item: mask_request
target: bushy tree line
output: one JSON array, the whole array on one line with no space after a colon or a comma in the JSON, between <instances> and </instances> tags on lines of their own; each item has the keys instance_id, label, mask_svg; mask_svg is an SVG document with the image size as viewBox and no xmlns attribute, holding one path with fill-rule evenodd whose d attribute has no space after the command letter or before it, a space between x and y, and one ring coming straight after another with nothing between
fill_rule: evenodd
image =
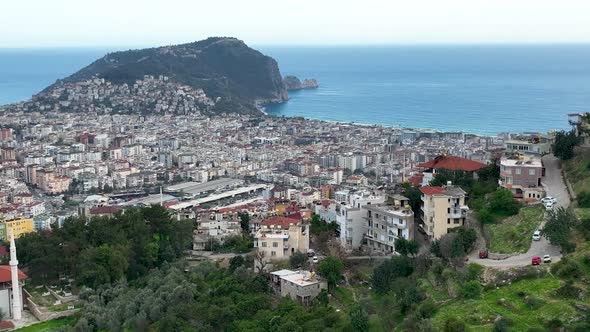
<instances>
[{"instance_id":1,"label":"bushy tree line","mask_svg":"<svg viewBox=\"0 0 590 332\"><path fill-rule=\"evenodd\" d=\"M19 251L19 260L23 266L27 268L33 283L57 281L62 276L75 279L78 284L94 287L115 282L121 279L135 279L144 275L151 269L158 267L165 261L171 262L181 256L190 246L193 226L191 221L172 218L165 209L159 206L153 206L142 208L132 208L112 218L102 217L88 221L83 218L74 218L66 220L62 228L54 228L49 232L31 233L16 240Z\"/></svg>"},{"instance_id":2,"label":"bushy tree line","mask_svg":"<svg viewBox=\"0 0 590 332\"><path fill-rule=\"evenodd\" d=\"M553 146L554 155L562 160L568 160L574 157L574 149L581 141L580 137L577 136L574 130L569 131L567 132L562 130L556 133L555 138L555 142Z\"/></svg>"},{"instance_id":3,"label":"bushy tree line","mask_svg":"<svg viewBox=\"0 0 590 332\"><path fill-rule=\"evenodd\" d=\"M137 280L133 288L123 281L110 286L101 287L82 295L90 301L83 310L77 325L64 331L177 331L351 331L350 320L321 301L315 301L311 308L305 308L289 298L284 298L274 304L265 278L252 272L240 263L233 270L220 268L206 261L193 268L187 269L180 264L165 264L153 270L146 276Z\"/></svg>"}]
</instances>

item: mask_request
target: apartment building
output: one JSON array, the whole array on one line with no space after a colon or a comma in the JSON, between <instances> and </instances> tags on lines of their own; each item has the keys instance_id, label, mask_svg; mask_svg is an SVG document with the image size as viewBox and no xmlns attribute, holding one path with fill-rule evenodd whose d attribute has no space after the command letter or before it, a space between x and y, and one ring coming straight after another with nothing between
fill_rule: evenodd
<instances>
[{"instance_id":1,"label":"apartment building","mask_svg":"<svg viewBox=\"0 0 590 332\"><path fill-rule=\"evenodd\" d=\"M522 199L526 201L535 201L545 196L545 192L541 184L542 177L544 174L544 169L540 158L520 155L514 156L505 156L501 158L500 165L500 172L499 185L504 188L511 190L516 198Z\"/></svg>"},{"instance_id":2,"label":"apartment building","mask_svg":"<svg viewBox=\"0 0 590 332\"><path fill-rule=\"evenodd\" d=\"M345 250L350 251L361 248L367 229L367 216L368 210L363 209L364 205L381 204L385 202L385 197L381 196L372 195L368 193L356 193L348 196L348 202L342 203L336 205L336 221L340 228L340 241L341 245Z\"/></svg>"},{"instance_id":3,"label":"apartment building","mask_svg":"<svg viewBox=\"0 0 590 332\"><path fill-rule=\"evenodd\" d=\"M8 220L0 222L0 241L8 241L9 230L12 229L15 239L25 234L30 233L34 231L34 223L33 219L16 219L12 220Z\"/></svg>"},{"instance_id":4,"label":"apartment building","mask_svg":"<svg viewBox=\"0 0 590 332\"><path fill-rule=\"evenodd\" d=\"M368 247L373 250L387 253L391 253L395 252L395 241L400 238L411 240L414 238L414 214L410 206L408 198L400 195L395 195L390 198L390 204L370 204L363 206L362 210L366 211L367 229L365 236Z\"/></svg>"},{"instance_id":5,"label":"apartment building","mask_svg":"<svg viewBox=\"0 0 590 332\"><path fill-rule=\"evenodd\" d=\"M197 214L197 228L193 232L193 250L205 250L207 242L215 240L221 242L225 241L225 237L239 235L242 231L240 223L240 219L237 213L225 213L218 211L209 211Z\"/></svg>"},{"instance_id":6,"label":"apartment building","mask_svg":"<svg viewBox=\"0 0 590 332\"><path fill-rule=\"evenodd\" d=\"M287 259L294 253L298 251L306 253L309 248L309 234L308 225L304 224L301 219L286 217L274 217L261 222L261 227L255 235L254 242L254 246L259 253L261 253L266 261L279 260Z\"/></svg>"},{"instance_id":7,"label":"apartment building","mask_svg":"<svg viewBox=\"0 0 590 332\"><path fill-rule=\"evenodd\" d=\"M453 228L463 226L467 215L468 208L465 203L466 197L466 192L458 186L453 186L450 182L444 187L431 186L426 186L419 188L422 194L421 201L421 226L431 240L438 239L449 232Z\"/></svg>"}]
</instances>

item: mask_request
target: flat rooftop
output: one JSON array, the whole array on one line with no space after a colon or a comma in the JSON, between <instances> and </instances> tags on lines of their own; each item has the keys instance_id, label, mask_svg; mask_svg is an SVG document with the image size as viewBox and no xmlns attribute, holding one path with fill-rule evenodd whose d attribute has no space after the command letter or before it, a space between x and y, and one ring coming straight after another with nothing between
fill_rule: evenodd
<instances>
[{"instance_id":1,"label":"flat rooftop","mask_svg":"<svg viewBox=\"0 0 590 332\"><path fill-rule=\"evenodd\" d=\"M280 277L281 279L289 281L303 287L317 284L319 282L317 279L317 275L314 280L311 280L311 273L309 272L304 272L298 271L297 273L293 274L285 275Z\"/></svg>"},{"instance_id":2,"label":"flat rooftop","mask_svg":"<svg viewBox=\"0 0 590 332\"><path fill-rule=\"evenodd\" d=\"M193 194L221 189L230 186L236 186L245 182L239 179L225 178L214 180L202 183L194 182L186 182L166 187L164 191L171 192L180 192L181 190L185 193L189 194Z\"/></svg>"}]
</instances>

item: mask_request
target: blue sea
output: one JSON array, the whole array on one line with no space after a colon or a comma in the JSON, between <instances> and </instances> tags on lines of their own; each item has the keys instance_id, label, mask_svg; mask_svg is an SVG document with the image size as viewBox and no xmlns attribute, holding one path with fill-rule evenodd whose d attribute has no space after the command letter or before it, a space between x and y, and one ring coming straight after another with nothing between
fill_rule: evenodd
<instances>
[{"instance_id":1,"label":"blue sea","mask_svg":"<svg viewBox=\"0 0 590 332\"><path fill-rule=\"evenodd\" d=\"M291 92L289 102L267 107L268 114L280 116L301 116L312 119L444 130L458 130L481 134L495 134L502 132L547 131L553 129L567 129L567 114L590 111L590 45L559 45L505 46L412 46L366 47L254 47L278 60L283 75L292 74L302 78L316 78L321 86L317 89ZM35 49L29 50L0 50L0 104L18 101L28 98L56 80L72 73L106 53L107 49Z\"/></svg>"}]
</instances>

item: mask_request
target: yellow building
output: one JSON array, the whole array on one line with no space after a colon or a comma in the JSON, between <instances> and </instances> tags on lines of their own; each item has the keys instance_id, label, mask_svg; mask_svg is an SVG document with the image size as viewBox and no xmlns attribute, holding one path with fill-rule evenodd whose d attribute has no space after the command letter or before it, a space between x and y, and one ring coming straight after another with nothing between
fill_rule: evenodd
<instances>
[{"instance_id":1,"label":"yellow building","mask_svg":"<svg viewBox=\"0 0 590 332\"><path fill-rule=\"evenodd\" d=\"M419 188L422 194L421 217L421 226L431 240L439 239L453 228L463 226L467 215L468 208L465 204L466 192L458 186L454 186L450 185L442 187L424 186Z\"/></svg>"},{"instance_id":2,"label":"yellow building","mask_svg":"<svg viewBox=\"0 0 590 332\"><path fill-rule=\"evenodd\" d=\"M7 241L7 233L8 235L11 228L13 230L15 239L25 234L29 233L34 232L34 223L33 219L16 219L14 220L9 220L0 222L0 240Z\"/></svg>"}]
</instances>

